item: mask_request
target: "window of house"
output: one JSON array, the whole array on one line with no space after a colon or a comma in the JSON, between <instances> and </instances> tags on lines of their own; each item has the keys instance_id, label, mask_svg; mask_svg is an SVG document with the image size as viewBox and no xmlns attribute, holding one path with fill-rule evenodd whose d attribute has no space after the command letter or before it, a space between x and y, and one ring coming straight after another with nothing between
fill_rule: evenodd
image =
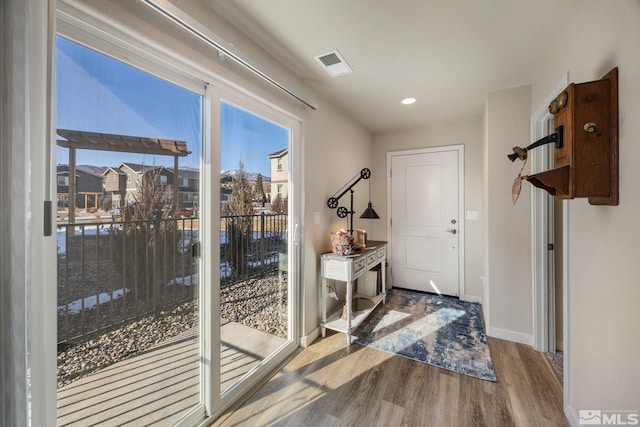
<instances>
[{"instance_id":1,"label":"window of house","mask_svg":"<svg viewBox=\"0 0 640 427\"><path fill-rule=\"evenodd\" d=\"M281 195L282 193L283 185L281 184L277 184L277 194Z\"/></svg>"},{"instance_id":2,"label":"window of house","mask_svg":"<svg viewBox=\"0 0 640 427\"><path fill-rule=\"evenodd\" d=\"M282 171L283 166L282 165L282 158L277 158L277 169L278 171Z\"/></svg>"},{"instance_id":3,"label":"window of house","mask_svg":"<svg viewBox=\"0 0 640 427\"><path fill-rule=\"evenodd\" d=\"M59 186L68 187L69 185L69 177L66 175L58 175L57 178L57 185Z\"/></svg>"}]
</instances>

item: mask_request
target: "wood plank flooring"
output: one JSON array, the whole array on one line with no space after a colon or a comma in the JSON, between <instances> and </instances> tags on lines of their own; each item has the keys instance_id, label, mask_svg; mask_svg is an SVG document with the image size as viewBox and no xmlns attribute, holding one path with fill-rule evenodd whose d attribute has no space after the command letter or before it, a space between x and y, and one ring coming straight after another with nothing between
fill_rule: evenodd
<instances>
[{"instance_id":1,"label":"wood plank flooring","mask_svg":"<svg viewBox=\"0 0 640 427\"><path fill-rule=\"evenodd\" d=\"M116 426L168 426L200 402L199 342L196 327L140 354L105 368L58 390L57 403L57 426L80 427L93 425ZM232 322L224 321L221 328L221 390L225 390L236 382L285 342L285 339Z\"/></svg>"},{"instance_id":2,"label":"wood plank flooring","mask_svg":"<svg viewBox=\"0 0 640 427\"><path fill-rule=\"evenodd\" d=\"M497 378L495 383L466 376L354 344L347 348L343 334L333 333L298 352L288 363L241 405L231 410L217 420L214 426L459 426L569 426L562 409L562 391L543 355L528 346L493 338L488 339Z\"/></svg>"},{"instance_id":3,"label":"wood plank flooring","mask_svg":"<svg viewBox=\"0 0 640 427\"><path fill-rule=\"evenodd\" d=\"M199 402L199 358L197 328L192 330L154 348L94 373L60 389L57 396L58 413L57 426L78 426L105 425L109 426L132 425L168 425L180 417Z\"/></svg>"}]
</instances>

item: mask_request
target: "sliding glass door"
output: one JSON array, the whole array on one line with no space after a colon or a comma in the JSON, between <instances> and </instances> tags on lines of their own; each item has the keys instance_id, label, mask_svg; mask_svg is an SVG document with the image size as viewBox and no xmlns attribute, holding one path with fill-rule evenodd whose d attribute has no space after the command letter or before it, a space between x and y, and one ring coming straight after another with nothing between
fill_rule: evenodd
<instances>
[{"instance_id":1,"label":"sliding glass door","mask_svg":"<svg viewBox=\"0 0 640 427\"><path fill-rule=\"evenodd\" d=\"M57 37L57 220L58 298L57 302L58 366L58 426L145 424L170 425L201 403L200 298L200 260L196 256L200 238L202 117L203 95L181 87L64 38Z\"/></svg>"},{"instance_id":2,"label":"sliding glass door","mask_svg":"<svg viewBox=\"0 0 640 427\"><path fill-rule=\"evenodd\" d=\"M297 347L298 267L298 235L297 183L299 124L267 107L240 96L221 92L218 99L220 178L220 283L219 290L220 392L223 406L245 390Z\"/></svg>"},{"instance_id":3,"label":"sliding glass door","mask_svg":"<svg viewBox=\"0 0 640 427\"><path fill-rule=\"evenodd\" d=\"M221 268L220 294L221 336L221 389L223 393L242 379L266 358L288 341L288 288L287 271L288 249L288 179L287 168L282 166L288 158L289 130L224 101L221 105L221 169L220 174L221 190L220 213Z\"/></svg>"},{"instance_id":4,"label":"sliding glass door","mask_svg":"<svg viewBox=\"0 0 640 427\"><path fill-rule=\"evenodd\" d=\"M74 40L91 40L96 50L62 37L56 38L57 248L57 313L58 360L57 425L195 425L207 416L218 416L280 364L298 346L299 326L301 181L301 126L298 120L249 96L215 84L215 76L172 72L106 39L98 39L71 27Z\"/></svg>"}]
</instances>

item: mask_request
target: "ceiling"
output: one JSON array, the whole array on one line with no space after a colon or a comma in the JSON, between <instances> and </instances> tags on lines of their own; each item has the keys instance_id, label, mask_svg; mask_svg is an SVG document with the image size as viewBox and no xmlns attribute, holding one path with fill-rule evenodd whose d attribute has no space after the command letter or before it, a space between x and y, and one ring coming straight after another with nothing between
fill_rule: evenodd
<instances>
[{"instance_id":1,"label":"ceiling","mask_svg":"<svg viewBox=\"0 0 640 427\"><path fill-rule=\"evenodd\" d=\"M201 0L217 13L288 68L309 86L373 133L422 127L439 122L477 118L481 117L487 94L497 90L531 84L544 65L544 52L555 43L554 36L567 20L579 0L404 0L400 1L342 0L233 0ZM335 49L340 52L354 72L348 75L332 78L313 58ZM406 97L416 97L417 103L403 106L400 101Z\"/></svg>"}]
</instances>

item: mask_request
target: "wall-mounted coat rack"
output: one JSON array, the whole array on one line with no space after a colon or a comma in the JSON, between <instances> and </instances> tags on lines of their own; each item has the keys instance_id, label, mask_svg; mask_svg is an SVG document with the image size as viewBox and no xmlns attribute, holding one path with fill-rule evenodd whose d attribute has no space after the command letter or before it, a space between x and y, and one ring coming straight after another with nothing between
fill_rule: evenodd
<instances>
[{"instance_id":1,"label":"wall-mounted coat rack","mask_svg":"<svg viewBox=\"0 0 640 427\"><path fill-rule=\"evenodd\" d=\"M600 80L577 84L572 83L550 104L549 110L554 116L555 133L532 144L526 148L514 147L514 153L508 156L511 161L518 159L525 160L527 150L552 142L556 142L554 149L554 169L523 177L536 187L546 190L557 199L572 199L578 197L587 197L591 205L619 205L618 174L618 69L614 68Z\"/></svg>"}]
</instances>

